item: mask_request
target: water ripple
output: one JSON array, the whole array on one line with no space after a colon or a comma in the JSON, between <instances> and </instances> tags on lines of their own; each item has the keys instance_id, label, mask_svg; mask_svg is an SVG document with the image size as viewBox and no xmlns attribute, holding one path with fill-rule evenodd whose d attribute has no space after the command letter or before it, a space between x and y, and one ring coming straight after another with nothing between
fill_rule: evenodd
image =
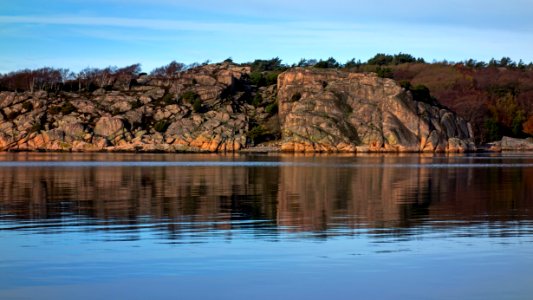
<instances>
[{"instance_id":1,"label":"water ripple","mask_svg":"<svg viewBox=\"0 0 533 300\"><path fill-rule=\"evenodd\" d=\"M235 167L258 168L281 167L297 167L320 168L397 168L401 169L406 168L436 168L434 169L446 168L533 168L533 163L395 163L391 164L387 163L376 164L366 163L333 163L291 162L255 161L152 161L10 161L8 162L0 162L0 168L11 168L16 167L39 168L46 167L69 168L102 167Z\"/></svg>"}]
</instances>

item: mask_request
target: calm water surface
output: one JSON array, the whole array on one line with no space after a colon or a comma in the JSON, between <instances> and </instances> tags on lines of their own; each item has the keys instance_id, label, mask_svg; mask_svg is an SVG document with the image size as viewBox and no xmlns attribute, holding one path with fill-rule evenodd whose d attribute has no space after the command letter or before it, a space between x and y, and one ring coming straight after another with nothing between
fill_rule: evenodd
<instances>
[{"instance_id":1,"label":"calm water surface","mask_svg":"<svg viewBox=\"0 0 533 300\"><path fill-rule=\"evenodd\" d=\"M533 154L428 156L422 155L296 156L290 155L78 154L0 153L0 299L385 299L531 299L533 295Z\"/></svg>"}]
</instances>

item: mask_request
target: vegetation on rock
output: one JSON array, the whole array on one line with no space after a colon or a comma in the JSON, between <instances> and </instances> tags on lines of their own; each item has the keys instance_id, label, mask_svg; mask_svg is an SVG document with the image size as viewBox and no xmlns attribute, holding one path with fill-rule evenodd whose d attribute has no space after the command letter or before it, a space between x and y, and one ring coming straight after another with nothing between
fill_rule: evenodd
<instances>
[{"instance_id":1,"label":"vegetation on rock","mask_svg":"<svg viewBox=\"0 0 533 300\"><path fill-rule=\"evenodd\" d=\"M154 130L158 132L162 133L166 131L170 125L169 121L167 120L161 120L154 124Z\"/></svg>"},{"instance_id":2,"label":"vegetation on rock","mask_svg":"<svg viewBox=\"0 0 533 300\"><path fill-rule=\"evenodd\" d=\"M376 73L378 77L395 79L415 101L441 109L447 108L471 124L477 144L500 139L504 136L521 138L533 135L533 65L505 57L484 62L469 59L461 62L437 61L430 63L406 53L392 55L380 53L365 61L353 58L343 64L332 57L325 59L302 59L294 65L286 65L278 58L256 60L238 65L230 59L218 64L196 63L188 65L174 61L147 74L141 72L140 63L124 67L88 68L76 73L65 69L43 68L35 70L22 70L0 75L0 110L2 130L0 139L10 140L9 145L16 145L15 141L24 138L22 134L29 132L47 134L43 140L57 138L65 145L73 142L66 132L74 131L80 145L88 141L95 144L91 130L100 116L111 115L123 121L129 131L113 140L102 142L98 147L105 147L128 143L153 144L162 142L144 131L164 133L164 138L176 149L199 149L231 150L246 146L246 137L259 143L266 127L270 138L281 136L265 123L274 123L287 108L278 99L278 82L281 74L295 67L318 71L317 76L332 69L348 73ZM334 97L344 104L346 95L334 83L336 74L318 80L316 93L324 93L325 97ZM302 89L290 93L285 100L310 105L308 90ZM345 116L353 113L353 108L343 104L340 108ZM316 113L332 118L331 113ZM43 122L30 122L36 118Z\"/></svg>"}]
</instances>

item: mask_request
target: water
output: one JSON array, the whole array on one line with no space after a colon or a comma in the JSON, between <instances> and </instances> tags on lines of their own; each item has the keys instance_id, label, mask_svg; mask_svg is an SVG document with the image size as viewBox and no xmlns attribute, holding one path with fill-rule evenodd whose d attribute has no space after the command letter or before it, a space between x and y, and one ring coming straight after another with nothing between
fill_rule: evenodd
<instances>
[{"instance_id":1,"label":"water","mask_svg":"<svg viewBox=\"0 0 533 300\"><path fill-rule=\"evenodd\" d=\"M94 154L0 153L0 299L391 299L530 299L533 291L533 154L492 155L348 155L344 156L250 155Z\"/></svg>"}]
</instances>

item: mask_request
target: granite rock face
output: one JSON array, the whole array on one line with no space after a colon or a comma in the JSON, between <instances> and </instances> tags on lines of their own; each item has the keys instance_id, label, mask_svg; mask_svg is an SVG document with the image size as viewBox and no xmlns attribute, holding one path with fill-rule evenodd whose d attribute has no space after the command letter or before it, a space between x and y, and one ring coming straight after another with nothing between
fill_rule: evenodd
<instances>
[{"instance_id":1,"label":"granite rock face","mask_svg":"<svg viewBox=\"0 0 533 300\"><path fill-rule=\"evenodd\" d=\"M132 83L114 84L112 90L101 88L92 91L45 93L47 92L24 93L0 92L0 151L107 151L172 152L178 151L195 152L237 151L247 145L247 136L250 122L262 122L267 118L273 117L264 113L264 108L250 105L245 101L259 92L247 83L247 77L250 72L250 68L227 64L216 64L197 67L177 74L171 78L163 78L141 75Z\"/></svg>"},{"instance_id":2,"label":"granite rock face","mask_svg":"<svg viewBox=\"0 0 533 300\"><path fill-rule=\"evenodd\" d=\"M501 141L498 141L492 144L491 150L496 151L533 151L533 138L521 139L504 136Z\"/></svg>"},{"instance_id":3,"label":"granite rock face","mask_svg":"<svg viewBox=\"0 0 533 300\"><path fill-rule=\"evenodd\" d=\"M292 152L455 152L475 151L472 131L468 123L447 109L427 103L414 101L411 95L391 79L384 79L372 74L349 73L333 70L324 70L295 68L278 76L278 95L280 120L282 131L281 150Z\"/></svg>"},{"instance_id":4,"label":"granite rock face","mask_svg":"<svg viewBox=\"0 0 533 300\"><path fill-rule=\"evenodd\" d=\"M250 68L227 63L198 66L167 78L141 75L128 81L110 84L111 88L98 87L92 90L22 93L0 91L0 151L82 151L189 152L230 152L243 150L259 144L259 149L272 149L295 152L420 151L471 151L475 149L469 125L450 111L444 108L416 101L393 80L379 78L371 74L346 73L342 71L294 68L280 74L277 85L257 87L250 82Z\"/></svg>"}]
</instances>

